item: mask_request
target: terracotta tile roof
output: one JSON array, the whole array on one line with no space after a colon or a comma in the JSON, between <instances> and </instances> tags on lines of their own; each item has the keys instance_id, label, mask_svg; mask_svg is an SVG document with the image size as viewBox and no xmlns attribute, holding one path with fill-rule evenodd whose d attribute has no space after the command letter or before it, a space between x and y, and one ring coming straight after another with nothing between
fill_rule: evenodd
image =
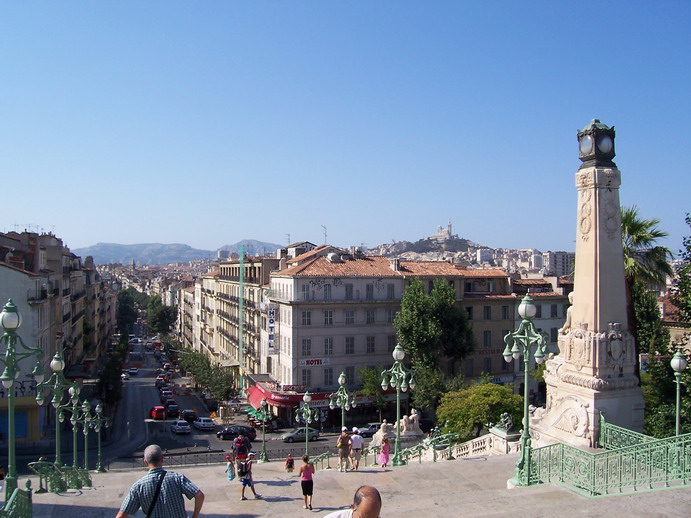
<instances>
[{"instance_id":1,"label":"terracotta tile roof","mask_svg":"<svg viewBox=\"0 0 691 518\"><path fill-rule=\"evenodd\" d=\"M300 264L272 274L276 276L327 277L399 277L442 276L447 277L451 276L460 277L463 273L449 263L442 261L428 261L424 262L400 261L400 266L398 271L391 270L389 258L380 256L368 256L363 258L349 259L339 262L331 262L325 257L318 257Z\"/></svg>"},{"instance_id":2,"label":"terracotta tile roof","mask_svg":"<svg viewBox=\"0 0 691 518\"><path fill-rule=\"evenodd\" d=\"M513 284L518 285L547 286L552 284L545 280L541 279L517 279L513 281Z\"/></svg>"},{"instance_id":3,"label":"terracotta tile roof","mask_svg":"<svg viewBox=\"0 0 691 518\"><path fill-rule=\"evenodd\" d=\"M493 277L501 277L505 278L509 275L504 271L500 269L468 269L456 268L459 273L464 277L482 277L486 278Z\"/></svg>"},{"instance_id":4,"label":"terracotta tile roof","mask_svg":"<svg viewBox=\"0 0 691 518\"><path fill-rule=\"evenodd\" d=\"M558 297L566 299L566 296L559 293L552 291L548 291L550 292L531 292L527 293L534 299L536 298L551 297Z\"/></svg>"},{"instance_id":5,"label":"terracotta tile roof","mask_svg":"<svg viewBox=\"0 0 691 518\"><path fill-rule=\"evenodd\" d=\"M302 263L314 257L325 254L327 249L339 250L329 245L322 245L310 251L295 257L287 260L287 264L291 265L295 264Z\"/></svg>"}]
</instances>

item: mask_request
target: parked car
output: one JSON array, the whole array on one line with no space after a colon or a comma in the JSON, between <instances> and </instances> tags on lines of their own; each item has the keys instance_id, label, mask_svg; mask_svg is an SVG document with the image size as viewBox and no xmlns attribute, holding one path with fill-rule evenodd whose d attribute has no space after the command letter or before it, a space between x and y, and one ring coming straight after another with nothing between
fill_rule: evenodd
<instances>
[{"instance_id":1,"label":"parked car","mask_svg":"<svg viewBox=\"0 0 691 518\"><path fill-rule=\"evenodd\" d=\"M150 409L149 415L151 419L165 419L166 414L165 409L165 407L161 406L155 406Z\"/></svg>"},{"instance_id":2,"label":"parked car","mask_svg":"<svg viewBox=\"0 0 691 518\"><path fill-rule=\"evenodd\" d=\"M256 430L250 427L241 425L232 425L227 427L226 427L216 433L217 437L222 440L235 439L239 434L242 430L243 435L249 439L250 441L254 441L256 438Z\"/></svg>"},{"instance_id":3,"label":"parked car","mask_svg":"<svg viewBox=\"0 0 691 518\"><path fill-rule=\"evenodd\" d=\"M184 420L176 420L171 426L171 431L176 434L191 434L191 428L188 422Z\"/></svg>"},{"instance_id":4,"label":"parked car","mask_svg":"<svg viewBox=\"0 0 691 518\"><path fill-rule=\"evenodd\" d=\"M363 438L371 438L376 432L380 430L381 423L375 422L371 422L364 426L358 427L360 434Z\"/></svg>"},{"instance_id":5,"label":"parked car","mask_svg":"<svg viewBox=\"0 0 691 518\"><path fill-rule=\"evenodd\" d=\"M166 416L169 417L173 417L177 418L180 414L180 410L178 405L176 404L171 404L166 407Z\"/></svg>"},{"instance_id":6,"label":"parked car","mask_svg":"<svg viewBox=\"0 0 691 518\"><path fill-rule=\"evenodd\" d=\"M138 373L138 368L134 367L132 367L127 370L128 374L133 375L137 375Z\"/></svg>"},{"instance_id":7,"label":"parked car","mask_svg":"<svg viewBox=\"0 0 691 518\"><path fill-rule=\"evenodd\" d=\"M206 431L210 430L214 430L216 428L216 424L212 418L206 417L200 417L191 424L197 429Z\"/></svg>"},{"instance_id":8,"label":"parked car","mask_svg":"<svg viewBox=\"0 0 691 518\"><path fill-rule=\"evenodd\" d=\"M161 393L161 402L163 402L167 399L172 398L173 394L170 390L166 388L167 389L162 390Z\"/></svg>"},{"instance_id":9,"label":"parked car","mask_svg":"<svg viewBox=\"0 0 691 518\"><path fill-rule=\"evenodd\" d=\"M171 398L167 398L163 403L163 406L167 408L168 406L173 405L177 405L177 401L175 399Z\"/></svg>"},{"instance_id":10,"label":"parked car","mask_svg":"<svg viewBox=\"0 0 691 518\"><path fill-rule=\"evenodd\" d=\"M129 380L130 378L129 374L126 372L122 372L121 375L121 379L124 380Z\"/></svg>"},{"instance_id":11,"label":"parked car","mask_svg":"<svg viewBox=\"0 0 691 518\"><path fill-rule=\"evenodd\" d=\"M196 420L198 416L196 412L196 411L190 409L186 409L181 411L181 418L191 424L192 423Z\"/></svg>"},{"instance_id":12,"label":"parked car","mask_svg":"<svg viewBox=\"0 0 691 518\"><path fill-rule=\"evenodd\" d=\"M281 439L285 442L291 443L297 441L305 441L305 427L295 429L290 432L285 433L281 435ZM308 436L310 441L314 441L318 439L319 435L319 431L312 428L308 428Z\"/></svg>"}]
</instances>

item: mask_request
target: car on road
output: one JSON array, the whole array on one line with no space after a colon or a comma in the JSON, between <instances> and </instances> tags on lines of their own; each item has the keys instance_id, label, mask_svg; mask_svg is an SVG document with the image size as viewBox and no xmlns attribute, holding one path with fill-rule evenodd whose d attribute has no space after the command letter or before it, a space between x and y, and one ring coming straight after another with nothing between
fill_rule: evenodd
<instances>
[{"instance_id":1,"label":"car on road","mask_svg":"<svg viewBox=\"0 0 691 518\"><path fill-rule=\"evenodd\" d=\"M301 428L297 428L289 432L285 433L281 435L281 439L285 442L289 443L302 441L304 442L306 437L305 432L305 428L303 427ZM318 439L319 435L319 431L312 428L308 428L308 436L310 441L314 441Z\"/></svg>"},{"instance_id":2,"label":"car on road","mask_svg":"<svg viewBox=\"0 0 691 518\"><path fill-rule=\"evenodd\" d=\"M163 403L165 400L173 397L173 394L168 388L161 390L161 402Z\"/></svg>"},{"instance_id":3,"label":"car on road","mask_svg":"<svg viewBox=\"0 0 691 518\"><path fill-rule=\"evenodd\" d=\"M211 430L215 430L216 424L212 418L206 417L200 417L191 424L197 429L207 431Z\"/></svg>"},{"instance_id":4,"label":"car on road","mask_svg":"<svg viewBox=\"0 0 691 518\"><path fill-rule=\"evenodd\" d=\"M164 400L163 405L165 407L167 407L171 405L177 405L177 401L173 398L168 398Z\"/></svg>"},{"instance_id":5,"label":"car on road","mask_svg":"<svg viewBox=\"0 0 691 518\"><path fill-rule=\"evenodd\" d=\"M137 375L139 371L138 372L138 368L134 367L132 367L127 370L128 374L133 375Z\"/></svg>"},{"instance_id":6,"label":"car on road","mask_svg":"<svg viewBox=\"0 0 691 518\"><path fill-rule=\"evenodd\" d=\"M251 441L254 441L256 438L256 430L250 427L242 425L231 425L224 428L216 433L217 437L222 440L234 439L238 436L240 432Z\"/></svg>"},{"instance_id":7,"label":"car on road","mask_svg":"<svg viewBox=\"0 0 691 518\"><path fill-rule=\"evenodd\" d=\"M371 438L376 432L380 430L381 423L376 422L372 422L358 428L360 435L364 438Z\"/></svg>"},{"instance_id":8,"label":"car on road","mask_svg":"<svg viewBox=\"0 0 691 518\"><path fill-rule=\"evenodd\" d=\"M171 417L178 418L180 414L180 410L178 405L176 404L171 404L166 407L166 415L167 417Z\"/></svg>"},{"instance_id":9,"label":"car on road","mask_svg":"<svg viewBox=\"0 0 691 518\"><path fill-rule=\"evenodd\" d=\"M130 378L129 374L126 372L122 372L121 375L121 379L124 380L129 380Z\"/></svg>"},{"instance_id":10,"label":"car on road","mask_svg":"<svg viewBox=\"0 0 691 518\"><path fill-rule=\"evenodd\" d=\"M151 419L165 419L166 416L165 407L161 406L155 406L150 409L149 415Z\"/></svg>"},{"instance_id":11,"label":"car on road","mask_svg":"<svg viewBox=\"0 0 691 518\"><path fill-rule=\"evenodd\" d=\"M188 422L183 420L176 420L171 426L171 431L176 434L191 434L191 428Z\"/></svg>"},{"instance_id":12,"label":"car on road","mask_svg":"<svg viewBox=\"0 0 691 518\"><path fill-rule=\"evenodd\" d=\"M181 413L181 418L191 424L192 423L198 418L197 412L194 410L188 409L184 409Z\"/></svg>"}]
</instances>

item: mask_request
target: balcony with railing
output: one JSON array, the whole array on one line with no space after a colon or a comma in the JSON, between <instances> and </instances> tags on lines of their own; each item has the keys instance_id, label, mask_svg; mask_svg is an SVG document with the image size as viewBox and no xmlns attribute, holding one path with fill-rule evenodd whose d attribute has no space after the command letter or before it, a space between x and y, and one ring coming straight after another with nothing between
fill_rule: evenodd
<instances>
[{"instance_id":1,"label":"balcony with railing","mask_svg":"<svg viewBox=\"0 0 691 518\"><path fill-rule=\"evenodd\" d=\"M47 299L48 295L48 289L38 289L36 290L28 290L27 295L27 300L30 304L33 303L37 303Z\"/></svg>"}]
</instances>

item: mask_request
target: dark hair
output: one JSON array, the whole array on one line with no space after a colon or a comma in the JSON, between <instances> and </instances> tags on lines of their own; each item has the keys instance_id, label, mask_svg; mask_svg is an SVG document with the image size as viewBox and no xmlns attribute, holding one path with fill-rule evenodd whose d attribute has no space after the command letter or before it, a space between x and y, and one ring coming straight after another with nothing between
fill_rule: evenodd
<instances>
[{"instance_id":1,"label":"dark hair","mask_svg":"<svg viewBox=\"0 0 691 518\"><path fill-rule=\"evenodd\" d=\"M310 458L308 454L304 454L302 457L303 462L308 463L309 463L309 458Z\"/></svg>"}]
</instances>

